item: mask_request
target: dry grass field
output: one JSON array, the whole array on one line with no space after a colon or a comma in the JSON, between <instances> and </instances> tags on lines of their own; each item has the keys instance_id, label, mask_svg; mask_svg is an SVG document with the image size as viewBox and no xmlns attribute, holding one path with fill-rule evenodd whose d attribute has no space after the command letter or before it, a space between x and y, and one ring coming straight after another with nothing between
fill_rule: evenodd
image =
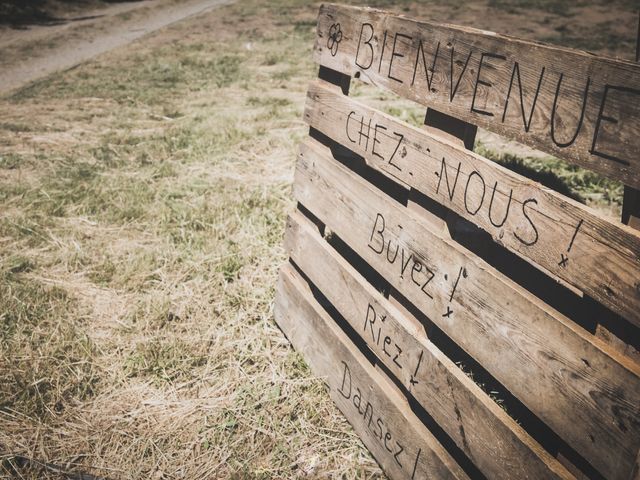
<instances>
[{"instance_id":1,"label":"dry grass field","mask_svg":"<svg viewBox=\"0 0 640 480\"><path fill-rule=\"evenodd\" d=\"M296 0L261 1L244 0L178 24L63 73L53 75L0 100L0 478L66 478L43 463L111 479L284 478L377 478L383 474L324 392L322 381L314 378L273 321L271 309L278 266L285 260L281 245L285 216L294 206L290 191L297 144L307 131L302 119L306 85L318 72L310 57L318 5ZM632 58L635 37L634 1L586 2L485 0L476 2L444 1L431 3L368 2L416 17L461 24ZM589 204L618 216L622 187L551 158L497 151L490 136L481 135L478 150L500 161L543 173ZM423 109L355 83L353 93L410 122L420 123Z\"/></svg>"}]
</instances>

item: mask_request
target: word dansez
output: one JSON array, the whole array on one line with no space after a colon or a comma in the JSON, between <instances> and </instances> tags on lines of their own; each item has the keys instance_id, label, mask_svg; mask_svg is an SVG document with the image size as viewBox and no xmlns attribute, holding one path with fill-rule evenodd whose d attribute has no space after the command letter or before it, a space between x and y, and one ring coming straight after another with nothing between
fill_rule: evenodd
<instances>
[{"instance_id":1,"label":"word dansez","mask_svg":"<svg viewBox=\"0 0 640 480\"><path fill-rule=\"evenodd\" d=\"M362 418L364 424L377 440L382 447L393 456L395 463L402 468L406 467L412 469L412 474L410 478L414 478L419 458L421 453L421 449L418 450L415 460L411 462L403 462L408 453L400 442L400 440L392 434L382 415L375 411L374 407L369 400L365 401L362 394L362 389L353 381L351 370L345 361L341 361L343 368L341 384L337 391L345 400L350 400L358 413ZM364 388L365 392L372 392L372 388Z\"/></svg>"},{"instance_id":2,"label":"word dansez","mask_svg":"<svg viewBox=\"0 0 640 480\"><path fill-rule=\"evenodd\" d=\"M619 128L624 120L612 116L612 103L637 105L640 101L640 90L619 85L605 84L599 97L594 97L594 84L589 76L578 90L582 92L581 100L566 92L574 91L571 84L568 89L564 74L560 73L556 81L543 65L540 69L536 81L526 88L523 84L522 64L516 60L506 65L511 74L505 76L506 85L495 84L489 80L495 78L497 69L509 61L505 55L493 52L469 51L462 54L450 42L445 46L434 40L434 45L426 45L422 39L398 32L383 31L381 36L371 23L362 23L360 30L354 62L356 66L365 71L373 68L392 81L416 88L417 82L426 83L426 93L438 95L446 94L450 103L454 101L462 84L473 84L473 94L470 101L469 112L488 117L495 117L503 124L512 108L521 117L525 133L530 131L536 109L542 109L549 118L543 127L549 129L550 138L557 147L564 148L571 146L579 136L586 118L594 124L592 137L588 140L590 154L629 166L632 159L619 157L610 152L603 151L602 138L606 134L610 137L612 129ZM493 89L504 97L501 106L492 112L478 101L479 85L482 91ZM558 111L565 102L575 104L581 110L571 126L565 118L559 118ZM590 107L595 115L585 115L590 96L595 104ZM544 105L539 107L540 93L546 91ZM438 84L448 78L448 87ZM554 89L553 100L550 95Z\"/></svg>"},{"instance_id":3,"label":"word dansez","mask_svg":"<svg viewBox=\"0 0 640 480\"><path fill-rule=\"evenodd\" d=\"M436 273L414 256L413 252L408 251L397 242L392 246L391 238L385 242L385 238L384 234L386 226L386 222L384 217L381 213L377 213L367 246L377 254L383 255L388 263L393 264L398 260L400 277L404 279L406 274L416 286L418 286L423 293L431 299L434 297L427 291L427 287L434 277Z\"/></svg>"}]
</instances>

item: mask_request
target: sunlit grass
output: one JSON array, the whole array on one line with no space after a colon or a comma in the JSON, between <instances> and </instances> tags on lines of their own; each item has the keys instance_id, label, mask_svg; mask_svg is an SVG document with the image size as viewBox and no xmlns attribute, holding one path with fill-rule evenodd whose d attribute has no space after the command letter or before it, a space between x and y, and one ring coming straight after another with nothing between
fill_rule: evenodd
<instances>
[{"instance_id":1,"label":"sunlit grass","mask_svg":"<svg viewBox=\"0 0 640 480\"><path fill-rule=\"evenodd\" d=\"M317 5L283 0L276 2L241 2L185 22L67 72L42 80L0 101L3 114L0 131L0 469L16 454L112 478L281 478L303 477L374 478L382 474L298 354L293 352L273 321L271 310L278 268L285 259L281 246L286 214L295 206L290 194L297 144L309 131L302 120L306 88L318 69L311 61ZM498 161L551 174L585 201L619 203L619 187L552 160L519 159L484 149L482 153ZM415 125L421 124L425 110L378 93L375 105ZM398 10L423 8L416 4L393 6ZM354 81L353 94L367 90ZM24 470L27 479L43 473Z\"/></svg>"},{"instance_id":2,"label":"sunlit grass","mask_svg":"<svg viewBox=\"0 0 640 480\"><path fill-rule=\"evenodd\" d=\"M311 475L379 475L379 469L355 437L298 355L292 351L272 320L271 308L278 267L284 260L281 244L286 213L294 207L289 192L296 146L307 130L301 120L306 84L316 70L310 59L316 10L298 6L298 23L283 25L291 9L243 2L209 17L188 22L129 50L125 49L25 88L2 102L7 117L0 126L0 254L4 290L0 294L3 331L0 346L0 450L7 470L14 454L115 478L273 478L289 478L301 472ZM37 477L46 471L24 468L22 474ZM211 31L227 32L213 42ZM67 464L82 454L81 466Z\"/></svg>"}]
</instances>

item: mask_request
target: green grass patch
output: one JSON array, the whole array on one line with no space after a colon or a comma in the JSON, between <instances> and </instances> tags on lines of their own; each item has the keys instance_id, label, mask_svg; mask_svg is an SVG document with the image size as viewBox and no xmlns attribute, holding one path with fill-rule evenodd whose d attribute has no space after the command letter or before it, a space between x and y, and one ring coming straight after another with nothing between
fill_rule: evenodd
<instances>
[{"instance_id":1,"label":"green grass patch","mask_svg":"<svg viewBox=\"0 0 640 480\"><path fill-rule=\"evenodd\" d=\"M497 153L484 147L480 144L475 147L476 152L520 174L539 182L543 185L583 203L593 203L622 205L623 195L623 186L620 182L608 179L598 174L554 157L532 158L524 158L508 153Z\"/></svg>"},{"instance_id":2,"label":"green grass patch","mask_svg":"<svg viewBox=\"0 0 640 480\"><path fill-rule=\"evenodd\" d=\"M6 169L10 170L15 169L19 167L23 164L23 158L21 155L12 153L2 153L0 156L0 169Z\"/></svg>"},{"instance_id":3,"label":"green grass patch","mask_svg":"<svg viewBox=\"0 0 640 480\"><path fill-rule=\"evenodd\" d=\"M0 370L0 410L18 410L21 414L38 418L43 421L63 411L66 407L74 402L88 399L96 393L99 381L99 373L94 364L95 348L88 336L79 327L74 318L76 312L74 303L63 289L42 284L23 275L34 267L30 259L14 257L5 262L0 277L3 287L0 291L0 359L2 366Z\"/></svg>"},{"instance_id":4,"label":"green grass patch","mask_svg":"<svg viewBox=\"0 0 640 480\"><path fill-rule=\"evenodd\" d=\"M160 382L172 382L190 376L192 369L204 365L209 358L201 352L194 351L193 345L177 339L169 339L163 340L156 338L136 345L135 350L128 357L125 363L124 372L131 377L151 377Z\"/></svg>"},{"instance_id":5,"label":"green grass patch","mask_svg":"<svg viewBox=\"0 0 640 480\"><path fill-rule=\"evenodd\" d=\"M245 1L202 15L71 70L44 79L4 100L3 109L15 109L0 126L0 204L0 409L18 412L0 428L0 443L12 452L33 453L31 438L41 438L43 450L57 460L109 467L97 475L134 478L289 478L298 477L381 478L380 470L354 435L300 355L292 350L272 320L272 306L278 269L286 259L282 246L286 214L295 206L290 191L298 142L309 133L302 116L308 82L318 74L311 57L318 8L302 0ZM588 203L620 202L621 186L552 158L527 159L480 149L481 154ZM373 92L354 79L352 91L412 125L423 125L425 109L380 91ZM387 0L372 4L400 11L421 9L419 4L393 4ZM33 118L13 121L35 104ZM549 0L548 9L563 8ZM464 4L456 0L449 11Z\"/></svg>"}]
</instances>

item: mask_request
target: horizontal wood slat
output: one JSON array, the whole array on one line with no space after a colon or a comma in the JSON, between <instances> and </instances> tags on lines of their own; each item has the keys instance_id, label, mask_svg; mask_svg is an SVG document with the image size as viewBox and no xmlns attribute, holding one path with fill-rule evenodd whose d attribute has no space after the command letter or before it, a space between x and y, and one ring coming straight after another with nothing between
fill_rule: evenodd
<instances>
[{"instance_id":1,"label":"horizontal wood slat","mask_svg":"<svg viewBox=\"0 0 640 480\"><path fill-rule=\"evenodd\" d=\"M640 232L620 223L606 220L587 207L446 140L409 125L341 94L319 80L310 85L304 117L309 125L363 157L370 166L396 178L402 183L423 193L491 234L494 240L578 288L640 327Z\"/></svg>"},{"instance_id":2,"label":"horizontal wood slat","mask_svg":"<svg viewBox=\"0 0 640 480\"><path fill-rule=\"evenodd\" d=\"M400 381L429 414L486 477L492 479L520 479L575 478L543 449L468 377L431 342L402 314L370 284L322 238L310 221L297 212L288 219L285 248L295 263L349 323L381 361Z\"/></svg>"},{"instance_id":3,"label":"horizontal wood slat","mask_svg":"<svg viewBox=\"0 0 640 480\"><path fill-rule=\"evenodd\" d=\"M640 189L640 64L601 57L570 49L544 45L469 28L422 22L370 9L325 4L320 9L314 59L322 65L392 91L404 97L583 166Z\"/></svg>"},{"instance_id":4,"label":"horizontal wood slat","mask_svg":"<svg viewBox=\"0 0 640 480\"><path fill-rule=\"evenodd\" d=\"M304 355L314 374L325 379L329 389L329 394L384 470L393 478L418 479L428 478L449 479L464 479L468 477L430 432L421 423L410 409L405 399L395 393L388 382L364 357L317 302L302 279L291 266L286 266L281 270L274 313L277 323L297 350Z\"/></svg>"},{"instance_id":5,"label":"horizontal wood slat","mask_svg":"<svg viewBox=\"0 0 640 480\"><path fill-rule=\"evenodd\" d=\"M404 208L330 157L329 150L309 138L301 147L294 186L294 196L362 257L478 362L605 476L614 479L626 479L634 463L640 442L640 397L639 366L611 349L544 304L481 260L438 232L430 232L415 214Z\"/></svg>"}]
</instances>

